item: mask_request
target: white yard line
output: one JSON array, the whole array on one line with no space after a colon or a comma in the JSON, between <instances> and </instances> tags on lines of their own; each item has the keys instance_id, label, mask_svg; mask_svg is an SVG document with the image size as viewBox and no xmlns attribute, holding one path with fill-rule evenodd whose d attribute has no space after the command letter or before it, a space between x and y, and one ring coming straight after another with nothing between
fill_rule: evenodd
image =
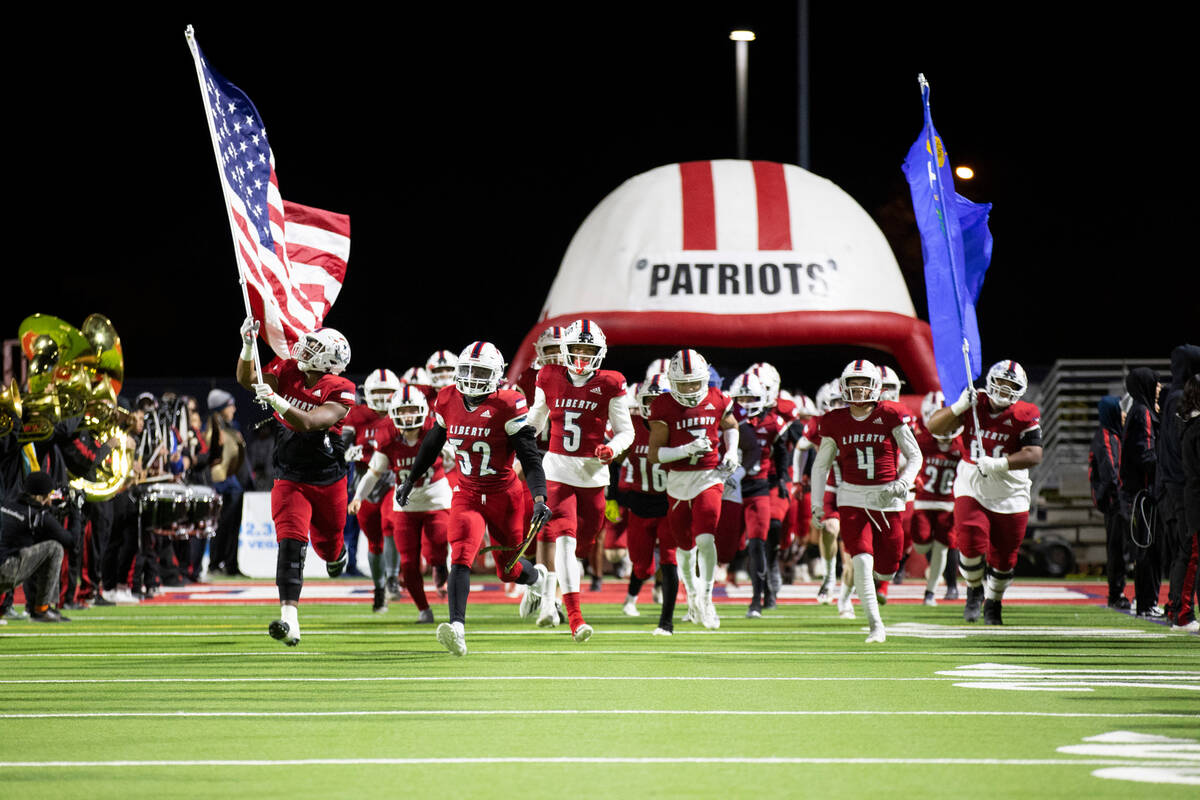
<instances>
[{"instance_id":1,"label":"white yard line","mask_svg":"<svg viewBox=\"0 0 1200 800\"><path fill-rule=\"evenodd\" d=\"M36 653L0 654L0 659L33 658L101 658L124 657L230 657L253 656L300 656L323 655L317 651L290 649L277 649L266 651L220 652L131 652L127 653L115 652L81 653Z\"/></svg>"},{"instance_id":2,"label":"white yard line","mask_svg":"<svg viewBox=\"0 0 1200 800\"><path fill-rule=\"evenodd\" d=\"M1121 759L1012 759L990 758L881 758L761 757L553 757L527 756L521 757L351 758L347 759L322 758L277 760L259 759L139 760L101 761L22 761L0 762L0 768L150 767L229 766L305 766L410 765L583 764L637 765L671 764L836 765L970 766L975 765L1002 766L1093 767L1097 766L1178 767L1179 761L1156 761Z\"/></svg>"},{"instance_id":3,"label":"white yard line","mask_svg":"<svg viewBox=\"0 0 1200 800\"><path fill-rule=\"evenodd\" d=\"M912 626L901 624L888 627L889 636L918 636L924 634L936 634L950 638L969 635L978 636L1069 636L1073 638L1150 639L1170 638L1171 634L1135 629L1047 627L1025 628L1011 628L959 626ZM218 631L208 630L186 631L36 632L1 632L0 638L146 637L151 636L263 636L263 629ZM843 635L862 636L867 627L856 627L836 630L771 629L761 630L675 630L675 636L693 635L710 637L727 636L838 636ZM304 630L304 636L412 636L433 637L433 631L427 628L419 630L382 629L378 630ZM504 630L468 629L467 636L494 636L563 635L563 631L551 629ZM626 635L649 636L653 629L646 627L634 629L598 629L597 635Z\"/></svg>"},{"instance_id":4,"label":"white yard line","mask_svg":"<svg viewBox=\"0 0 1200 800\"><path fill-rule=\"evenodd\" d=\"M946 716L991 717L1111 719L1200 719L1200 715L1177 713L1133 713L937 710L665 710L629 709L450 709L425 710L402 709L396 710L293 711L135 712L36 713L0 713L0 719L173 718L251 718L413 716L666 716L797 717L887 716L939 717Z\"/></svg>"}]
</instances>

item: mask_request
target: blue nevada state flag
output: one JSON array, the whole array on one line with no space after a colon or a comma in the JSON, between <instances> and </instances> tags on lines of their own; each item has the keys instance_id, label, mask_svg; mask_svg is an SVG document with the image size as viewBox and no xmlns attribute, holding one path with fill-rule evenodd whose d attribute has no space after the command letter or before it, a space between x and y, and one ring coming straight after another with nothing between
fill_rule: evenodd
<instances>
[{"instance_id":1,"label":"blue nevada state flag","mask_svg":"<svg viewBox=\"0 0 1200 800\"><path fill-rule=\"evenodd\" d=\"M921 77L925 125L920 136L912 146L903 164L903 170L909 183L917 225L920 231L924 263L929 317L938 372L947 404L952 403L981 372L982 356L975 308L992 254L992 237L987 225L991 204L974 203L956 194L948 154L933 125L929 105L929 86ZM968 376L962 351L964 338L969 344L970 372Z\"/></svg>"}]
</instances>

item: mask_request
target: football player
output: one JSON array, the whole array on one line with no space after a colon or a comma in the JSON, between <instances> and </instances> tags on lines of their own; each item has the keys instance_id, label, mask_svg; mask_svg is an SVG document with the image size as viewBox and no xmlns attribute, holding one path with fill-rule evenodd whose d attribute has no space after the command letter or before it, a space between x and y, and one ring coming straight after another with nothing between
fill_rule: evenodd
<instances>
[{"instance_id":1,"label":"football player","mask_svg":"<svg viewBox=\"0 0 1200 800\"><path fill-rule=\"evenodd\" d=\"M770 526L765 546L767 562L770 597L764 604L764 608L773 608L782 583L779 555L782 550L786 550L790 543L790 532L789 519L794 522L797 511L792 500L790 483L787 474L778 474L773 460L769 458L770 504ZM796 403L781 396L781 377L776 367L768 362L757 362L747 370L758 377L766 391L766 403L763 412L772 414L782 422L781 429L786 429L796 418ZM790 439L785 437L784 446L790 445Z\"/></svg>"},{"instance_id":2,"label":"football player","mask_svg":"<svg viewBox=\"0 0 1200 800\"><path fill-rule=\"evenodd\" d=\"M437 640L451 653L460 656L467 654L464 622L470 587L470 568L478 554L485 528L500 549L495 555L496 572L502 580L527 585L543 582L547 569L524 558L518 559L511 570L505 568L510 557L522 545L526 487L517 477L513 467L514 456L519 459L534 503L529 528L538 529L550 518L541 454L535 443L533 430L527 423L527 403L518 391L499 389L505 363L499 350L490 342L476 341L463 350L459 356L454 386L441 389L432 408L436 425L424 436L409 473L397 489L394 502L401 508L406 507L416 484L436 462L447 442L454 446L460 474L450 509L447 537L452 552L448 594L450 622L438 625Z\"/></svg>"},{"instance_id":3,"label":"football player","mask_svg":"<svg viewBox=\"0 0 1200 800\"><path fill-rule=\"evenodd\" d=\"M430 384L435 392L453 384L457 362L457 357L448 350L437 350L428 357L425 368Z\"/></svg>"},{"instance_id":4,"label":"football player","mask_svg":"<svg viewBox=\"0 0 1200 800\"><path fill-rule=\"evenodd\" d=\"M904 537L902 546L900 563L891 582L897 584L902 583L904 567L912 545L911 525L914 511L916 485L915 482L905 502L905 508L901 514L901 525ZM884 365L877 365L880 371L881 381L881 399L900 404L901 389L903 382L894 369ZM887 600L888 584L878 586L878 599L881 604L885 604ZM915 438L921 431L921 424L917 418L910 415L910 425ZM898 469L903 470L905 465L902 454Z\"/></svg>"},{"instance_id":5,"label":"football player","mask_svg":"<svg viewBox=\"0 0 1200 800\"><path fill-rule=\"evenodd\" d=\"M921 466L921 456L909 425L908 412L900 405L880 399L881 383L878 367L863 358L846 365L839 382L846 408L831 410L820 418L819 431L822 437L813 468L813 524L820 524L828 471L836 459L842 477L837 489L837 503L841 521L840 533L853 564L855 587L868 619L870 629L866 643L885 642L886 633L879 611L874 582L881 583L890 580L899 563L903 535L900 518L908 492ZM898 468L898 458L902 453L907 460L902 473Z\"/></svg>"},{"instance_id":6,"label":"football player","mask_svg":"<svg viewBox=\"0 0 1200 800\"><path fill-rule=\"evenodd\" d=\"M400 381L391 370L379 369L371 372L364 383L364 403L351 409L343 420L341 434L347 445L345 455L347 463L356 465L358 485L361 488L366 466L381 443L391 439L396 430L388 413L388 407L393 394L400 388ZM388 597L387 583L393 572L385 568L384 543L381 514L382 501L393 485L390 473L385 472L381 481L373 482L374 490L367 495L358 495L361 499L347 511L355 516L368 544L368 563L374 587L373 598L373 612L386 612Z\"/></svg>"},{"instance_id":7,"label":"football player","mask_svg":"<svg viewBox=\"0 0 1200 800\"><path fill-rule=\"evenodd\" d=\"M929 564L924 600L926 606L936 606L935 589L945 569L949 550L955 547L953 516L954 505L953 484L959 462L963 454L963 445L960 438L961 428L948 434L932 435L926 427L917 433L917 442L923 457L922 475L917 484L912 522L912 538L915 551L927 557ZM921 409L923 424L927 426L931 416L945 404L941 391L927 393L923 400Z\"/></svg>"},{"instance_id":8,"label":"football player","mask_svg":"<svg viewBox=\"0 0 1200 800\"><path fill-rule=\"evenodd\" d=\"M654 398L666 391L666 375L656 375L643 382L635 385L637 402L641 411L633 424L634 436L631 446L621 455L622 462L617 481L618 494L627 514L626 536L632 566L627 595L621 610L628 616L641 616L636 605L641 586L655 573L654 552L657 544L663 579L663 591L674 597L678 591L678 579L674 541L667 523L666 471L661 464L649 462L649 407ZM673 630L671 616L667 614L661 617L654 635L671 635Z\"/></svg>"},{"instance_id":9,"label":"football player","mask_svg":"<svg viewBox=\"0 0 1200 800\"><path fill-rule=\"evenodd\" d=\"M708 385L710 375L707 361L694 349L682 349L672 357L668 371L669 392L654 399L650 408L649 462L667 464L667 491L670 507L668 517L677 549L677 556L688 599L690 617L700 619L705 628L719 628L720 621L712 602L712 588L717 559L715 540L725 477L739 466L739 440L738 425L731 411L733 403L717 387ZM664 590L664 617L673 612L675 597ZM724 443L724 456L719 454L718 445Z\"/></svg>"},{"instance_id":10,"label":"football player","mask_svg":"<svg viewBox=\"0 0 1200 800\"><path fill-rule=\"evenodd\" d=\"M1022 366L1013 360L993 363L986 376L986 401L979 402L977 390L970 385L950 407L937 410L927 424L932 435L948 435L961 426L969 449L958 464L954 486L954 514L960 557L960 571L969 586L963 612L965 621L974 622L983 614L985 624L1002 625L1002 596L1013 580L1020 542L1024 539L1029 514L1031 485L1027 470L1042 461L1040 413L1036 405L1020 400L1029 384Z\"/></svg>"},{"instance_id":11,"label":"football player","mask_svg":"<svg viewBox=\"0 0 1200 800\"><path fill-rule=\"evenodd\" d=\"M405 586L419 612L418 623L433 623L434 617L425 595L421 564L422 538L428 542L436 585L446 581L447 531L452 492L442 467L444 451L420 480L415 483L405 507L397 507L393 491L384 496L383 534L393 539L399 555ZM383 443L371 458L368 472L359 486L351 505L352 511L385 476L393 474L401 483L406 478L419 450L421 439L433 426L424 394L416 386L406 385L396 392L389 403L388 414L398 433Z\"/></svg>"},{"instance_id":12,"label":"football player","mask_svg":"<svg viewBox=\"0 0 1200 800\"><path fill-rule=\"evenodd\" d=\"M599 369L607 352L605 335L594 321L583 319L571 323L561 335L562 364L545 364L537 374L534 402L527 419L536 432L549 427L549 448L543 459L552 516L538 538L547 544L547 580L540 588L528 589L544 598L554 598L556 581L562 585L563 601L574 640L586 642L594 632L581 615L579 590L582 575L576 552L595 561L596 538L603 525L606 488L609 482L608 464L633 442L634 433L625 399L625 379L619 372ZM543 603L536 623L543 627L557 625L558 618L553 602ZM605 424L611 425L613 437L605 443ZM602 564L594 563L594 569L602 569Z\"/></svg>"},{"instance_id":13,"label":"football player","mask_svg":"<svg viewBox=\"0 0 1200 800\"><path fill-rule=\"evenodd\" d=\"M355 384L340 376L350 361L350 347L344 336L330 327L299 335L288 359L276 358L262 369L261 383L256 380L254 358L259 323L249 316L241 327L242 348L235 374L240 385L254 392L257 400L271 408L278 427L273 455L275 479L271 494L271 508L278 546L276 579L281 605L280 618L270 623L268 634L292 647L300 643L300 633L297 607L303 584L304 562L309 542L326 563L329 577L339 577L347 566L348 556L343 539L347 500L345 444L340 435L342 420L355 403Z\"/></svg>"}]
</instances>

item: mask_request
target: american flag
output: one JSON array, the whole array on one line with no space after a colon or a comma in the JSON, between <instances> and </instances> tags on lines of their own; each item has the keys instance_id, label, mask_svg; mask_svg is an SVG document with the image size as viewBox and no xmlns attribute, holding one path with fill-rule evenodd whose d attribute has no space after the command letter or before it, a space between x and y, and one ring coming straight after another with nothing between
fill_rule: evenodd
<instances>
[{"instance_id":1,"label":"american flag","mask_svg":"<svg viewBox=\"0 0 1200 800\"><path fill-rule=\"evenodd\" d=\"M291 347L300 334L320 328L344 281L350 246L350 217L282 200L273 157L261 117L247 95L212 69L200 50L189 25L186 35L196 66L232 230L236 258L250 308L272 350L282 358L290 357Z\"/></svg>"}]
</instances>

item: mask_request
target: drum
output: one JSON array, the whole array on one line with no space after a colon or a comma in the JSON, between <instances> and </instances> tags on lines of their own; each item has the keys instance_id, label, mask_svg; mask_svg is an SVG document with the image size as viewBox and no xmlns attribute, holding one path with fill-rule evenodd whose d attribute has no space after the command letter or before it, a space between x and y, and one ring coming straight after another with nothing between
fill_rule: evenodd
<instances>
[{"instance_id":1,"label":"drum","mask_svg":"<svg viewBox=\"0 0 1200 800\"><path fill-rule=\"evenodd\" d=\"M203 485L188 486L186 521L188 535L211 539L215 534L219 519L222 502L220 495L211 487Z\"/></svg>"},{"instance_id":2,"label":"drum","mask_svg":"<svg viewBox=\"0 0 1200 800\"><path fill-rule=\"evenodd\" d=\"M186 522L188 506L187 500L189 487L175 483L163 482L141 485L137 503L143 526L163 535L173 535L180 523Z\"/></svg>"}]
</instances>

